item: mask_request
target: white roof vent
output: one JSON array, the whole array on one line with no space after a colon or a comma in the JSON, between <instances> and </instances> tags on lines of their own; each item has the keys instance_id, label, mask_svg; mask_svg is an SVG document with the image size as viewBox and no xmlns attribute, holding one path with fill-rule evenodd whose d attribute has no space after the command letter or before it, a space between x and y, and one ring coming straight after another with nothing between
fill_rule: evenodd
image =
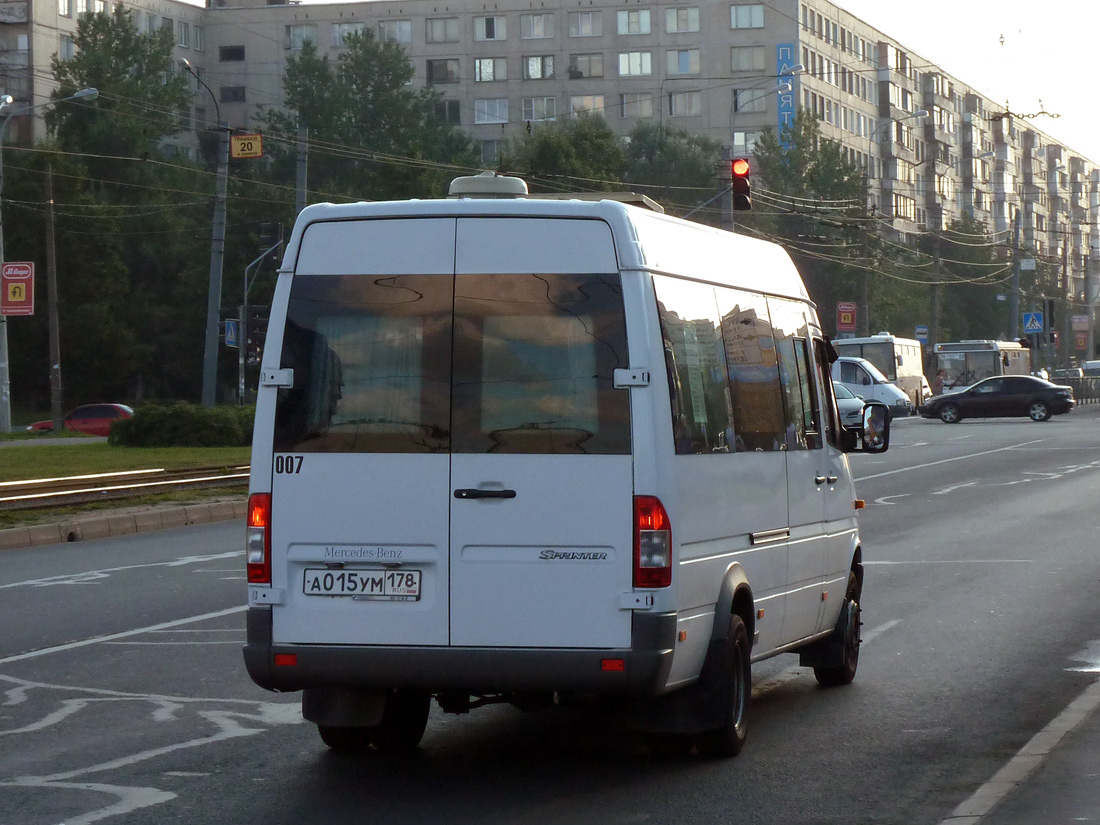
<instances>
[{"instance_id":1,"label":"white roof vent","mask_svg":"<svg viewBox=\"0 0 1100 825\"><path fill-rule=\"evenodd\" d=\"M512 176L500 175L493 171L486 171L474 176L467 176L455 178L450 184L448 196L454 198L513 198L528 195L528 188L526 182L520 178Z\"/></svg>"}]
</instances>

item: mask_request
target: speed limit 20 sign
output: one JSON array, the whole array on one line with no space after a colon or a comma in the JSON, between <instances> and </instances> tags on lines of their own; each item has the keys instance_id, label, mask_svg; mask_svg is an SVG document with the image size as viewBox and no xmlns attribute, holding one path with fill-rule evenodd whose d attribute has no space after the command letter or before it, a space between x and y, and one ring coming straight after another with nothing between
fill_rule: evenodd
<instances>
[{"instance_id":1,"label":"speed limit 20 sign","mask_svg":"<svg viewBox=\"0 0 1100 825\"><path fill-rule=\"evenodd\" d=\"M263 156L262 145L262 134L236 134L230 136L231 144L231 157L234 159L243 159L258 158Z\"/></svg>"}]
</instances>

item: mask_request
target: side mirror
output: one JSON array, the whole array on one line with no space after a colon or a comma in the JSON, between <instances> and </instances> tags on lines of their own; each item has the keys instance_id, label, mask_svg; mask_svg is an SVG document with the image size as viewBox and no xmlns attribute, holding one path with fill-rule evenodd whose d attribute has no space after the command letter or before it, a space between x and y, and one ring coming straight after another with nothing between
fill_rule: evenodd
<instances>
[{"instance_id":1,"label":"side mirror","mask_svg":"<svg viewBox=\"0 0 1100 825\"><path fill-rule=\"evenodd\" d=\"M879 403L869 403L864 406L863 415L862 448L864 452L879 453L887 451L889 444L890 416L886 405Z\"/></svg>"}]
</instances>

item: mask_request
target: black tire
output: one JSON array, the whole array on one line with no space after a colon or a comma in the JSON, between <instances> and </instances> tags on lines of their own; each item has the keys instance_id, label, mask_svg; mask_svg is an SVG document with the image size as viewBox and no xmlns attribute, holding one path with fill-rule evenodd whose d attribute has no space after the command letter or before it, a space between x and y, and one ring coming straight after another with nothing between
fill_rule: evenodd
<instances>
[{"instance_id":1,"label":"black tire","mask_svg":"<svg viewBox=\"0 0 1100 825\"><path fill-rule=\"evenodd\" d=\"M1033 400L1028 407L1028 414L1032 421L1040 422L1048 420L1052 414L1047 404L1040 400Z\"/></svg>"},{"instance_id":2,"label":"black tire","mask_svg":"<svg viewBox=\"0 0 1100 825\"><path fill-rule=\"evenodd\" d=\"M961 411L957 405L949 403L941 406L938 411L938 415L942 422L949 424L958 423L962 418Z\"/></svg>"},{"instance_id":3,"label":"black tire","mask_svg":"<svg viewBox=\"0 0 1100 825\"><path fill-rule=\"evenodd\" d=\"M384 753L408 753L416 749L423 737L430 708L431 696L426 693L397 690L388 695L381 722L377 725L369 728L371 741L378 750Z\"/></svg>"},{"instance_id":4,"label":"black tire","mask_svg":"<svg viewBox=\"0 0 1100 825\"><path fill-rule=\"evenodd\" d=\"M650 733L645 735L645 744L651 755L660 759L681 759L689 755L694 745L691 735L679 733Z\"/></svg>"},{"instance_id":5,"label":"black tire","mask_svg":"<svg viewBox=\"0 0 1100 825\"><path fill-rule=\"evenodd\" d=\"M371 744L371 732L374 728L364 727L329 726L318 725L318 731L324 744L334 751L344 753L351 753L363 751Z\"/></svg>"},{"instance_id":6,"label":"black tire","mask_svg":"<svg viewBox=\"0 0 1100 825\"><path fill-rule=\"evenodd\" d=\"M718 691L722 698L723 716L722 724L717 728L697 735L695 744L701 754L708 757L725 758L736 756L742 749L747 737L747 727L751 697L751 650L747 630L741 617L735 614L731 616L725 655L707 678L716 680L714 684L707 687Z\"/></svg>"},{"instance_id":7,"label":"black tire","mask_svg":"<svg viewBox=\"0 0 1100 825\"><path fill-rule=\"evenodd\" d=\"M848 685L854 680L858 666L859 650L861 643L861 614L859 601L861 596L859 580L854 571L850 571L847 592L835 632L843 634L841 664L834 666L814 666L814 676L822 686L829 687Z\"/></svg>"}]
</instances>

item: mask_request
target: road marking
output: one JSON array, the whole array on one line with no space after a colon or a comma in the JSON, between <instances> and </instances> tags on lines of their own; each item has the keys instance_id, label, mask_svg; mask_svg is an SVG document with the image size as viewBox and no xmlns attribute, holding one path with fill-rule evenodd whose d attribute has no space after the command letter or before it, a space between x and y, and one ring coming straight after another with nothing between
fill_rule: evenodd
<instances>
[{"instance_id":1,"label":"road marking","mask_svg":"<svg viewBox=\"0 0 1100 825\"><path fill-rule=\"evenodd\" d=\"M976 825L1034 772L1058 745L1063 738L1093 713L1100 704L1100 680L1093 683L1072 702L1053 720L1039 732L1007 763L972 795L955 809L940 825Z\"/></svg>"},{"instance_id":2,"label":"road marking","mask_svg":"<svg viewBox=\"0 0 1100 825\"><path fill-rule=\"evenodd\" d=\"M911 494L897 494L891 495L883 496L873 501L872 504L877 505L891 505L894 503L887 499L906 497Z\"/></svg>"},{"instance_id":3,"label":"road marking","mask_svg":"<svg viewBox=\"0 0 1100 825\"><path fill-rule=\"evenodd\" d=\"M6 657L0 659L0 665L3 665L54 653L63 652L91 645L102 643L195 622L199 622L243 612L248 609L247 604L222 610L112 634L86 639Z\"/></svg>"},{"instance_id":4,"label":"road marking","mask_svg":"<svg viewBox=\"0 0 1100 825\"><path fill-rule=\"evenodd\" d=\"M81 584L106 578L112 573L140 569L159 567L176 567L203 562L228 558L240 557L240 550L223 553L208 555L182 557L168 561L142 564L129 565L71 574L67 574L0 585L0 589L29 586L38 587L73 584Z\"/></svg>"},{"instance_id":5,"label":"road marking","mask_svg":"<svg viewBox=\"0 0 1100 825\"><path fill-rule=\"evenodd\" d=\"M940 490L934 491L930 494L935 495L941 495L948 494L957 490L976 485L977 482L966 482L966 483L954 485Z\"/></svg>"},{"instance_id":6,"label":"road marking","mask_svg":"<svg viewBox=\"0 0 1100 825\"><path fill-rule=\"evenodd\" d=\"M855 481L860 482L901 473L940 465L953 462L1021 448L1036 444L1042 443L1043 439L1039 439L1015 445L940 460L878 473L866 476L857 477Z\"/></svg>"}]
</instances>

